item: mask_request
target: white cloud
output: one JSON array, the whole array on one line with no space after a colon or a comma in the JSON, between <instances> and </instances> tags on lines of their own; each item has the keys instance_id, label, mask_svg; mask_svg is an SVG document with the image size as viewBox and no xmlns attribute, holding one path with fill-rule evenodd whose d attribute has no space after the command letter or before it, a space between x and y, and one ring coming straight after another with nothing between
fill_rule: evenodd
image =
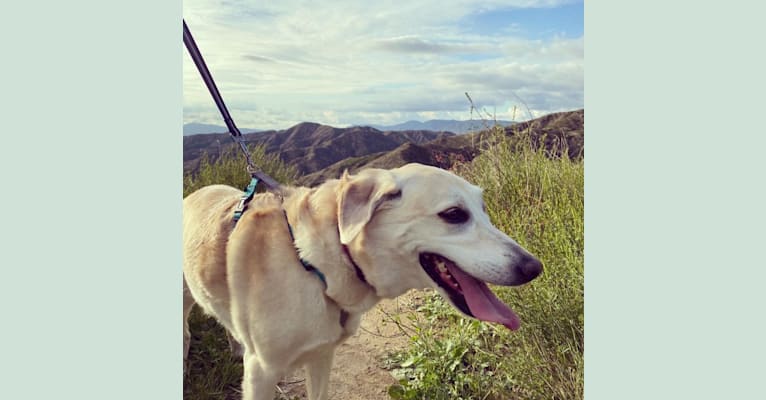
<instances>
[{"instance_id":1,"label":"white cloud","mask_svg":"<svg viewBox=\"0 0 766 400\"><path fill-rule=\"evenodd\" d=\"M521 99L537 114L583 107L583 39L552 38L546 41L515 37L509 32L489 37L465 31L457 23L462 17L475 12L511 7L551 7L568 2L499 0L411 1L392 6L380 3L345 0L319 3L288 0L276 2L185 0L183 14L238 125L243 127L281 129L305 120L342 126L363 123L398 123L408 119L443 118L467 119L470 115L464 92L469 92L476 102L510 118L509 109ZM184 122L221 123L217 110L189 57L184 56Z\"/></svg>"}]
</instances>

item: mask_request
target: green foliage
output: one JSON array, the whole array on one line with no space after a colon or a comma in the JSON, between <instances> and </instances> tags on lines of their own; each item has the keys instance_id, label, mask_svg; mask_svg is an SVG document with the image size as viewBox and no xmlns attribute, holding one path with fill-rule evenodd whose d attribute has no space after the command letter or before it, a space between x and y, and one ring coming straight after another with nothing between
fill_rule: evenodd
<instances>
[{"instance_id":1,"label":"green foliage","mask_svg":"<svg viewBox=\"0 0 766 400\"><path fill-rule=\"evenodd\" d=\"M190 330L192 335L188 361L188 369L184 377L184 400L222 400L237 399L236 392L240 390L243 373L242 360L232 355L226 338L225 329L212 318L205 315L196 307L189 317Z\"/></svg>"},{"instance_id":2,"label":"green foliage","mask_svg":"<svg viewBox=\"0 0 766 400\"><path fill-rule=\"evenodd\" d=\"M568 159L565 143L556 151L547 150L525 132L518 132L508 139L498 129L490 147L471 163L459 166L456 171L485 190L485 201L491 218L495 224L543 261L545 268L544 274L529 284L515 288L493 287L495 293L515 310L522 320L521 330L514 332L497 326L464 319L436 294L422 310L429 318L415 325L410 348L391 357L389 362L401 384L390 388L389 393L394 399L583 399L583 163Z\"/></svg>"},{"instance_id":3,"label":"green foliage","mask_svg":"<svg viewBox=\"0 0 766 400\"><path fill-rule=\"evenodd\" d=\"M250 177L246 170L247 163L239 148L234 146L227 146L215 160L206 153L201 159L199 168L196 174L187 174L184 178L184 188L183 193L184 197L202 187L213 184L226 184L241 189L247 186L250 181ZM248 147L254 164L267 174L280 183L291 184L297 179L299 174L294 166L286 165L277 154L266 153L263 145Z\"/></svg>"}]
</instances>

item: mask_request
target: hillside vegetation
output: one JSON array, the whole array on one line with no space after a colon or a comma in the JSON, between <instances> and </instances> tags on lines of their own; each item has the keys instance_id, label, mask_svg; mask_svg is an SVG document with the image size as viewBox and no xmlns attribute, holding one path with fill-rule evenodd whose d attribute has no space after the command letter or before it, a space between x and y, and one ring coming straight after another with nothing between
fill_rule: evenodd
<instances>
[{"instance_id":1,"label":"hillside vegetation","mask_svg":"<svg viewBox=\"0 0 766 400\"><path fill-rule=\"evenodd\" d=\"M313 123L302 123L282 131L269 131L245 134L244 138L250 145L263 145L268 153L279 154L280 160L295 167L303 177L297 183L310 186L320 183L329 178L337 178L344 168L349 168L352 172L365 167L391 168L411 162L418 162L443 168L451 166L455 161L469 161L479 154L479 148L486 146L503 135L495 135L487 122L476 121L483 129L468 134L458 135L448 132L416 131L381 131L368 127L337 128ZM544 140L547 148L552 150L554 142L566 141L569 158L576 159L582 157L584 138L584 109L552 114L504 128L505 136L512 137L518 132L526 132L534 140ZM183 140L184 152L184 173L195 174L205 153L213 160L233 145L227 133L185 136Z\"/></svg>"},{"instance_id":2,"label":"hillside vegetation","mask_svg":"<svg viewBox=\"0 0 766 400\"><path fill-rule=\"evenodd\" d=\"M345 169L354 172L365 167L386 168L394 168L411 162L415 162L447 169L458 163L468 162L481 153L481 149L487 148L499 140L508 140L512 143L531 140L535 145L541 145L551 154L560 155L560 151L566 151L570 159L577 160L583 158L584 134L584 110L577 110L552 114L515 125L511 127L497 127L463 135L444 135L425 142L407 142L392 150L380 152L354 158L352 162L347 158L320 170L306 175L296 181L302 185L313 186L329 178L335 178Z\"/></svg>"},{"instance_id":3,"label":"hillside vegetation","mask_svg":"<svg viewBox=\"0 0 766 400\"><path fill-rule=\"evenodd\" d=\"M278 154L282 161L297 168L302 175L318 171L339 161L352 157L358 157L380 152L392 150L405 143L423 143L446 136L455 136L451 133L424 131L384 132L368 127L337 128L320 124L304 122L282 131L268 131L244 134L243 138L249 145L263 145L268 153ZM227 133L219 134L203 134L183 137L184 155L184 173L195 173L204 154L214 159L218 157L220 152L233 145Z\"/></svg>"}]
</instances>

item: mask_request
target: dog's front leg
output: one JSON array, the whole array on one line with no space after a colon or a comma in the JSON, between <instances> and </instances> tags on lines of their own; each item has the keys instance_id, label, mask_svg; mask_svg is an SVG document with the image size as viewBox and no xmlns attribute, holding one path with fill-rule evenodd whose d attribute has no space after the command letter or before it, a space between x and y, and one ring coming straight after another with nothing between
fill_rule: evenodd
<instances>
[{"instance_id":1,"label":"dog's front leg","mask_svg":"<svg viewBox=\"0 0 766 400\"><path fill-rule=\"evenodd\" d=\"M306 363L305 368L307 382L308 400L326 400L328 397L328 386L334 352L334 348L320 353L319 353L308 362Z\"/></svg>"},{"instance_id":2,"label":"dog's front leg","mask_svg":"<svg viewBox=\"0 0 766 400\"><path fill-rule=\"evenodd\" d=\"M255 353L246 351L245 355L243 359L244 373L242 386L243 390L242 400L273 400L275 393L275 388L280 376L284 371L278 371L266 364L257 357Z\"/></svg>"}]
</instances>

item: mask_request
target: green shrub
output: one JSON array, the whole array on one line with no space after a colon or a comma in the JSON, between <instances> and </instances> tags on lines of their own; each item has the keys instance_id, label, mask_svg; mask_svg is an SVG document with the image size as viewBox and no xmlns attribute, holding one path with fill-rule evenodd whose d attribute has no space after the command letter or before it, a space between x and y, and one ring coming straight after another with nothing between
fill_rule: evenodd
<instances>
[{"instance_id":1,"label":"green shrub","mask_svg":"<svg viewBox=\"0 0 766 400\"><path fill-rule=\"evenodd\" d=\"M213 184L225 184L242 189L246 187L250 181L250 177L246 170L247 165L245 157L237 146L228 146L222 151L221 155L213 160L207 153L202 158L197 173L187 174L184 178L184 188L183 193L184 197L202 187ZM294 166L287 165L275 154L266 153L263 145L248 147L254 164L264 172L282 184L291 184L298 178L299 174Z\"/></svg>"}]
</instances>

